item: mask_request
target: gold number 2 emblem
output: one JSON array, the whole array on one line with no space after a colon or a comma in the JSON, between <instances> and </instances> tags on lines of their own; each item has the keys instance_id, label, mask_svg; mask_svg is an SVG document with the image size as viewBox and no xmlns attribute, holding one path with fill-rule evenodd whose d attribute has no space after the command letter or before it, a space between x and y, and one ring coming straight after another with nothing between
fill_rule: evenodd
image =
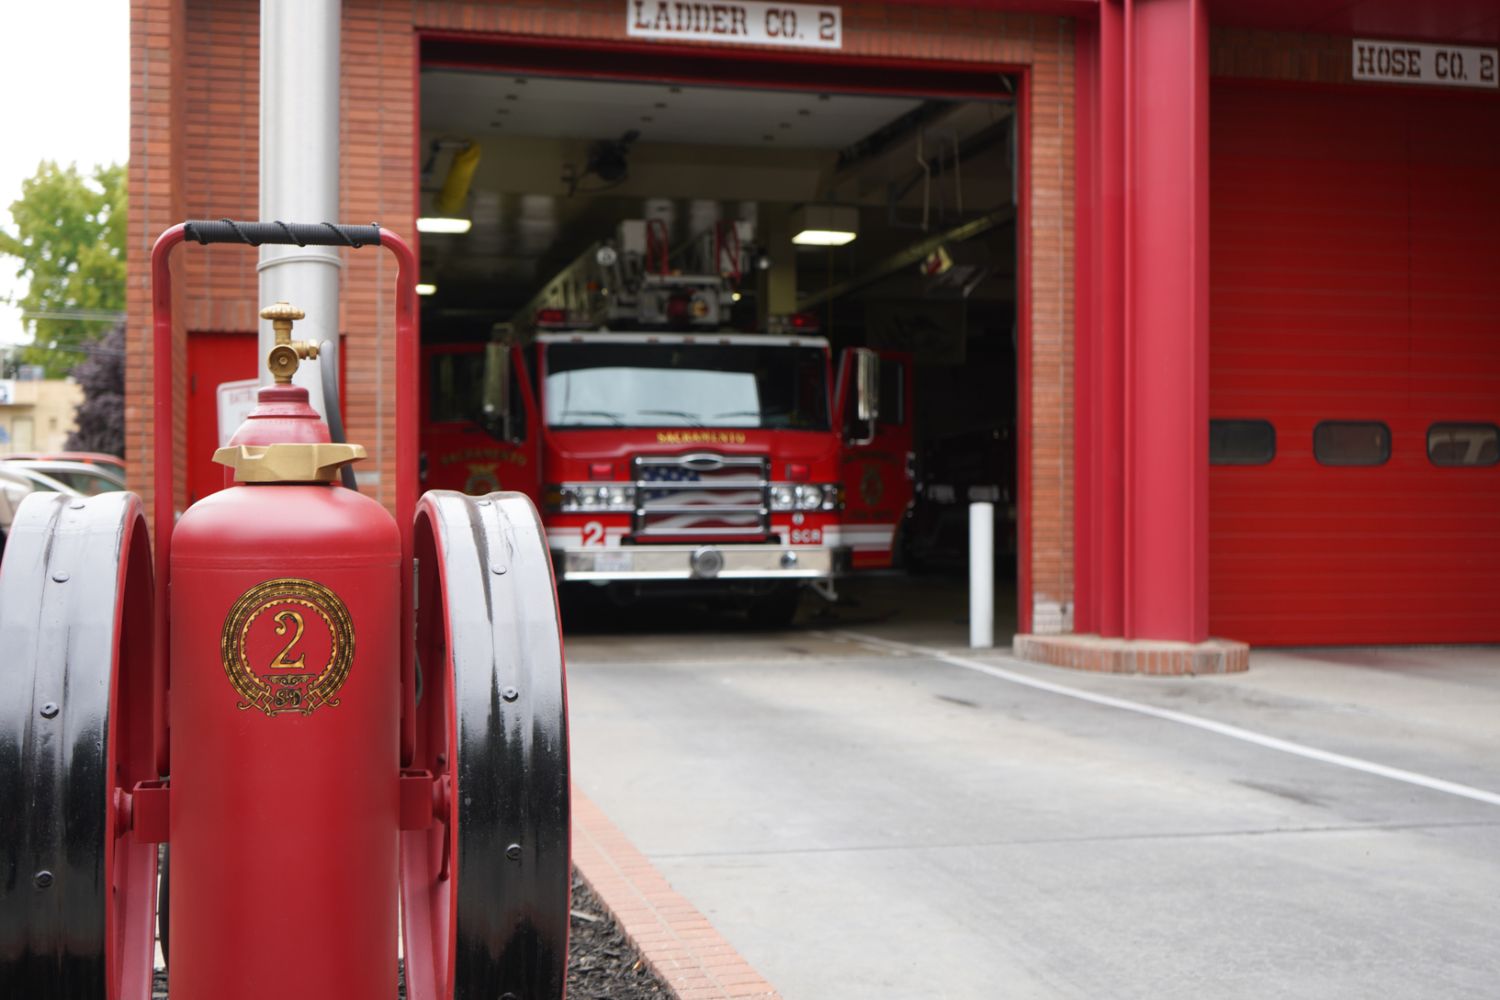
<instances>
[{"instance_id":1,"label":"gold number 2 emblem","mask_svg":"<svg viewBox=\"0 0 1500 1000\"><path fill-rule=\"evenodd\" d=\"M269 665L273 669L287 669L298 670L305 669L305 653L298 656L295 661L287 661L286 656L303 637L305 625L302 615L296 611L284 610L273 616L276 635L283 636L288 632L287 620L295 622L295 634L278 653Z\"/></svg>"},{"instance_id":2,"label":"gold number 2 emblem","mask_svg":"<svg viewBox=\"0 0 1500 1000\"><path fill-rule=\"evenodd\" d=\"M278 578L255 585L236 600L225 619L221 635L221 659L227 676L239 699L236 707L243 711L258 710L268 716L289 714L308 716L320 707L340 705L338 694L349 675L353 660L355 636L349 609L334 591L314 581L298 578Z\"/></svg>"}]
</instances>

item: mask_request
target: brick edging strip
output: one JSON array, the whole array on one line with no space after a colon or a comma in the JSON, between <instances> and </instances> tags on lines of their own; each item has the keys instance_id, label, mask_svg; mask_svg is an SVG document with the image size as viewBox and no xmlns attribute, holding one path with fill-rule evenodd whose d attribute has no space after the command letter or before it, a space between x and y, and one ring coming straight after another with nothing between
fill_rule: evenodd
<instances>
[{"instance_id":1,"label":"brick edging strip","mask_svg":"<svg viewBox=\"0 0 1500 1000\"><path fill-rule=\"evenodd\" d=\"M738 953L691 903L672 889L663 876L586 795L575 787L572 791L572 861L639 952L681 1000L740 1000L746 998L781 1000L777 991Z\"/></svg>"},{"instance_id":2,"label":"brick edging strip","mask_svg":"<svg viewBox=\"0 0 1500 1000\"><path fill-rule=\"evenodd\" d=\"M1098 672L1174 676L1206 675L1242 672L1249 669L1249 645L1231 640L1211 639L1197 643L1107 638L1086 634L1038 635L1015 634L1012 653L1019 659L1055 666Z\"/></svg>"}]
</instances>

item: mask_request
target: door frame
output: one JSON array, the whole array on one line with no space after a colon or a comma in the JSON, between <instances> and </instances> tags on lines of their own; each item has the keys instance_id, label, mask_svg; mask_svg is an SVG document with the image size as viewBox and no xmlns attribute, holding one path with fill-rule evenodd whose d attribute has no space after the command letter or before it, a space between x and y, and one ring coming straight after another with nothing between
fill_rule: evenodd
<instances>
[{"instance_id":1,"label":"door frame","mask_svg":"<svg viewBox=\"0 0 1500 1000\"><path fill-rule=\"evenodd\" d=\"M1031 65L877 56L854 56L793 49L744 48L672 42L649 42L422 29L414 31L412 170L413 206L421 205L420 173L424 155L421 138L421 74L424 69L453 69L604 80L645 81L730 87L1013 101L1016 115L1016 337L1017 631L1031 632L1033 612L1031 509L1032 374L1031 209L1033 75ZM1002 84L1002 73L1016 81L1013 93Z\"/></svg>"}]
</instances>

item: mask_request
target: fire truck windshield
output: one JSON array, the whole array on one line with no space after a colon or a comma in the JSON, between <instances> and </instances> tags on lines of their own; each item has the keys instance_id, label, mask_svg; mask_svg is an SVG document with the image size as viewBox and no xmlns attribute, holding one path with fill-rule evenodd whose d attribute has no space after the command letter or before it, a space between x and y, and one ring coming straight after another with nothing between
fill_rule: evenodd
<instances>
[{"instance_id":1,"label":"fire truck windshield","mask_svg":"<svg viewBox=\"0 0 1500 1000\"><path fill-rule=\"evenodd\" d=\"M553 343L547 346L543 407L548 425L553 428L652 427L754 428L823 431L829 430L827 353L820 348L769 344L595 343Z\"/></svg>"}]
</instances>

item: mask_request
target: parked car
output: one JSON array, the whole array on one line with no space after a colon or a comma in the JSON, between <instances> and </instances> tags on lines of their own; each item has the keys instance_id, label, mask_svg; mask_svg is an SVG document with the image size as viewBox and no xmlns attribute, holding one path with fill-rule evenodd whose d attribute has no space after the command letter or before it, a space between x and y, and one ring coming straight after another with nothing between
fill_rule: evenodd
<instances>
[{"instance_id":1,"label":"parked car","mask_svg":"<svg viewBox=\"0 0 1500 1000\"><path fill-rule=\"evenodd\" d=\"M13 467L7 463L0 463L0 553L2 553L16 512L24 498L32 492L51 491L73 496L82 496L79 491L41 472L20 467Z\"/></svg>"},{"instance_id":2,"label":"parked car","mask_svg":"<svg viewBox=\"0 0 1500 1000\"><path fill-rule=\"evenodd\" d=\"M73 461L16 459L10 459L3 465L7 469L25 474L37 473L47 477L85 496L93 496L104 492L123 491L126 487L123 475L105 465Z\"/></svg>"},{"instance_id":3,"label":"parked car","mask_svg":"<svg viewBox=\"0 0 1500 1000\"><path fill-rule=\"evenodd\" d=\"M76 462L103 467L113 472L122 479L126 476L126 466L123 458L105 453L87 452L65 452L47 453L17 453L0 456L0 461L63 461Z\"/></svg>"}]
</instances>

